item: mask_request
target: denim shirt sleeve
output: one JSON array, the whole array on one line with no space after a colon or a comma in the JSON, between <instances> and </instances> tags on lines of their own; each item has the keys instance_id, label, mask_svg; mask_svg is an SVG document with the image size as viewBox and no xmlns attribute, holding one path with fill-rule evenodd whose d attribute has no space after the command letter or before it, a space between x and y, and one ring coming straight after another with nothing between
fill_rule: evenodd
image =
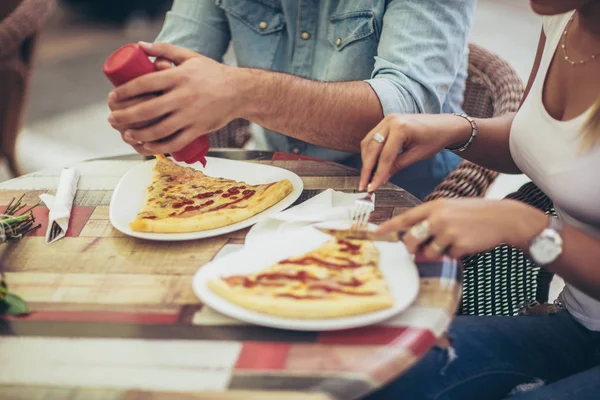
<instances>
[{"instance_id":1,"label":"denim shirt sleeve","mask_svg":"<svg viewBox=\"0 0 600 400\"><path fill-rule=\"evenodd\" d=\"M228 22L223 10L216 6L214 0L175 0L171 9L166 15L162 30L154 42L166 42L189 49L221 62L229 44L230 34Z\"/></svg>"},{"instance_id":2,"label":"denim shirt sleeve","mask_svg":"<svg viewBox=\"0 0 600 400\"><path fill-rule=\"evenodd\" d=\"M374 69L371 79L367 81L378 95L385 116L391 113L440 113L451 86L459 73L459 68L464 67L464 59L468 51L467 42L476 1L470 0L391 0L386 9Z\"/></svg>"}]
</instances>

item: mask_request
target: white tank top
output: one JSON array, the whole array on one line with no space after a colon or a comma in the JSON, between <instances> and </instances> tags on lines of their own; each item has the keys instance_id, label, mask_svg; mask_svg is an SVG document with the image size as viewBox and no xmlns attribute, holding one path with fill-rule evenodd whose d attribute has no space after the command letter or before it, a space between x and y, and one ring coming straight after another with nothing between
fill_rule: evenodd
<instances>
[{"instance_id":1,"label":"white tank top","mask_svg":"<svg viewBox=\"0 0 600 400\"><path fill-rule=\"evenodd\" d=\"M510 152L517 166L541 189L552 199L558 215L565 223L600 239L600 145L581 152L579 132L591 112L591 108L581 115L568 121L559 121L550 116L543 104L542 91L548 69L569 19L574 14L570 12L566 14L544 18L544 31L547 38L539 70L527 98L515 118L511 128L510 139ZM600 303L567 283L562 295L566 307L575 319L590 330L600 331ZM600 268L600 259L594 267Z\"/></svg>"}]
</instances>

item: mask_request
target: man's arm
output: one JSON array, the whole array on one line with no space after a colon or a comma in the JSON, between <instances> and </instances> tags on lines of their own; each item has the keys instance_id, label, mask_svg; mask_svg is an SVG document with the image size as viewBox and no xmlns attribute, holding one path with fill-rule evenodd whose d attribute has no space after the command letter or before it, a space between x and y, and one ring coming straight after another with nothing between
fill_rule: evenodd
<instances>
[{"instance_id":1,"label":"man's arm","mask_svg":"<svg viewBox=\"0 0 600 400\"><path fill-rule=\"evenodd\" d=\"M242 103L241 116L267 128L320 146L351 152L359 151L361 139L388 113L440 113L446 96L457 75L465 55L466 44L475 4L475 0L427 0L415 1L397 0L390 2L385 11L379 46L372 78L365 82L347 82L329 83L317 82L277 73L241 69L237 72L240 97L247 99Z\"/></svg>"},{"instance_id":2,"label":"man's arm","mask_svg":"<svg viewBox=\"0 0 600 400\"><path fill-rule=\"evenodd\" d=\"M115 91L115 96L123 100L146 93L169 90L169 98L153 100L112 115L111 124L119 126L131 126L171 114L160 123L141 130L132 129L124 138L130 143L145 142L146 152L173 151L200 136L224 125L234 118L245 118L272 130L321 146L349 152L359 152L361 139L389 112L414 113L439 112L462 64L474 4L474 0L423 0L419 1L393 0L386 8L373 78L365 82L318 82L284 74L245 68L225 68L188 52L160 44L143 48L152 55L172 60L179 66L172 71L159 73L150 77L141 77ZM163 140L181 128L186 128L185 134ZM174 104L180 104L176 110L172 108Z\"/></svg>"},{"instance_id":3,"label":"man's arm","mask_svg":"<svg viewBox=\"0 0 600 400\"><path fill-rule=\"evenodd\" d=\"M318 146L349 152L357 152L360 147L360 142L364 135L382 119L382 112L378 97L368 83L360 81L354 82L319 82L280 73L243 68L234 72L240 98L239 117L249 120L267 128Z\"/></svg>"}]
</instances>

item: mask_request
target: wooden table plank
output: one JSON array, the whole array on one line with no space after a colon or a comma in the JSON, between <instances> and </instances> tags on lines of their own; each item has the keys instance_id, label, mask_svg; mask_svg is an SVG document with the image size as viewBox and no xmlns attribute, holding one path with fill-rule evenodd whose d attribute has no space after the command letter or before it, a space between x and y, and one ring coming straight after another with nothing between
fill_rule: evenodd
<instances>
[{"instance_id":1,"label":"wooden table plank","mask_svg":"<svg viewBox=\"0 0 600 400\"><path fill-rule=\"evenodd\" d=\"M72 274L51 272L46 273L34 272L26 272L14 273L8 272L5 277L11 290L31 302L113 304L132 305L136 304L153 305L172 305L199 304L200 302L193 292L190 283L192 275L154 275L134 274L76 273Z\"/></svg>"},{"instance_id":2,"label":"wooden table plank","mask_svg":"<svg viewBox=\"0 0 600 400\"><path fill-rule=\"evenodd\" d=\"M7 206L12 199L17 199L24 195L23 201L25 204L32 205L37 204L40 200L39 195L47 192L44 190L34 190L30 191L26 190L0 190L0 206Z\"/></svg>"},{"instance_id":3,"label":"wooden table plank","mask_svg":"<svg viewBox=\"0 0 600 400\"><path fill-rule=\"evenodd\" d=\"M109 220L94 219L90 219L86 224L79 235L79 237L127 237L127 235L115 229Z\"/></svg>"},{"instance_id":4,"label":"wooden table plank","mask_svg":"<svg viewBox=\"0 0 600 400\"><path fill-rule=\"evenodd\" d=\"M96 206L94 211L90 217L90 220L109 220L109 211L110 207L108 206Z\"/></svg>"},{"instance_id":5,"label":"wooden table plank","mask_svg":"<svg viewBox=\"0 0 600 400\"><path fill-rule=\"evenodd\" d=\"M46 245L43 237L27 237L15 246L9 245L1 249L7 272L49 272L71 274L148 274L177 276L182 275L192 275L202 265L211 260L228 241L225 237L211 238L197 241L163 242L145 241L129 237L116 238L92 237L82 237L64 238L50 245Z\"/></svg>"}]
</instances>

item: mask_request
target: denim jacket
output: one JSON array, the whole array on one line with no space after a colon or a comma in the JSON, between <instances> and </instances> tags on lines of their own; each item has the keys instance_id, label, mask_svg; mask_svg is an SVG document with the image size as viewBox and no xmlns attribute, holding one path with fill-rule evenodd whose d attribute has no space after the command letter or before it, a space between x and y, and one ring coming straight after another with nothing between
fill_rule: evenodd
<instances>
[{"instance_id":1,"label":"denim jacket","mask_svg":"<svg viewBox=\"0 0 600 400\"><path fill-rule=\"evenodd\" d=\"M288 73L320 81L349 81L364 80L370 84L379 98L385 115L392 113L435 113L460 111L466 75L467 59L467 42L476 0L200 0L175 0L156 41L169 42L198 52L220 62L231 42L238 65ZM453 154L444 152L435 157L412 166L401 172L392 180L419 197L425 195L451 171L461 159ZM360 166L360 156L311 145L264 129L264 135L257 135L257 141L274 150L301 154L345 163L356 167Z\"/></svg>"}]
</instances>

